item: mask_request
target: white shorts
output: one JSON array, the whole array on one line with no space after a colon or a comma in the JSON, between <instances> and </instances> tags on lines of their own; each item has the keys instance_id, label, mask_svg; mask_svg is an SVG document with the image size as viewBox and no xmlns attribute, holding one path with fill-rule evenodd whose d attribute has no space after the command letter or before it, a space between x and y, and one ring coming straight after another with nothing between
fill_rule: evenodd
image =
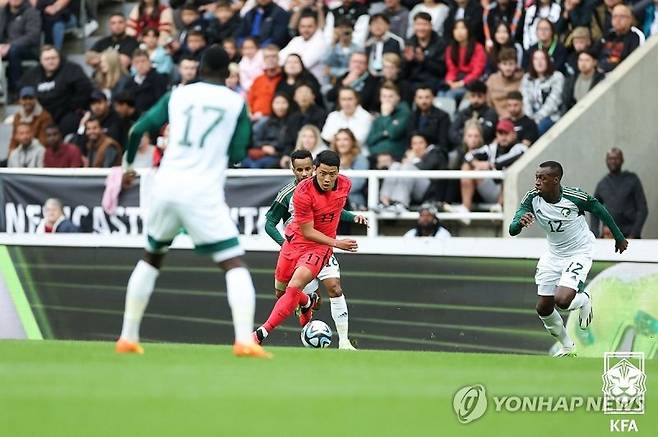
<instances>
[{"instance_id":1,"label":"white shorts","mask_svg":"<svg viewBox=\"0 0 658 437\"><path fill-rule=\"evenodd\" d=\"M327 279L334 278L340 278L340 267L338 262L333 253L325 266L324 266L316 278L309 282L303 290L304 293L309 294L318 290L320 281ZM279 286L275 280L275 289Z\"/></svg>"},{"instance_id":2,"label":"white shorts","mask_svg":"<svg viewBox=\"0 0 658 437\"><path fill-rule=\"evenodd\" d=\"M556 287L561 286L569 288L580 292L584 290L584 285L592 265L592 259L591 255L585 254L576 255L569 257L559 257L550 253L545 253L540 259L537 265L535 279L538 289L537 293L541 296L554 296Z\"/></svg>"},{"instance_id":3,"label":"white shorts","mask_svg":"<svg viewBox=\"0 0 658 437\"><path fill-rule=\"evenodd\" d=\"M151 253L165 253L173 241L174 237L183 230L187 232L194 244L197 252L210 255L214 262L220 262L245 254L238 240L238 230L230 216L228 207L219 196L208 196L192 196L188 199L159 196L152 199L149 210L146 226L147 241L146 250Z\"/></svg>"}]
</instances>

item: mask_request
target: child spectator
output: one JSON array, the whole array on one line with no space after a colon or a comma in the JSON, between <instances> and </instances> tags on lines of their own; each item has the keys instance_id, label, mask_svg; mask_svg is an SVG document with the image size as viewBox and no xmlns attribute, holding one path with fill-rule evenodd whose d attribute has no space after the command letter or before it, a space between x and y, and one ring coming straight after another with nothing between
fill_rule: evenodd
<instances>
[{"instance_id":1,"label":"child spectator","mask_svg":"<svg viewBox=\"0 0 658 437\"><path fill-rule=\"evenodd\" d=\"M141 37L141 48L147 51L151 60L153 66L157 72L162 74L171 75L174 68L174 64L172 59L167 50L163 46L159 44L159 36L160 34L158 30L154 28L145 28Z\"/></svg>"},{"instance_id":2,"label":"child spectator","mask_svg":"<svg viewBox=\"0 0 658 437\"><path fill-rule=\"evenodd\" d=\"M160 44L166 45L176 32L171 8L163 4L160 4L160 0L140 0L136 6L130 11L126 33L128 36L136 37L142 33L143 29L150 27L156 28L160 33Z\"/></svg>"},{"instance_id":3,"label":"child spectator","mask_svg":"<svg viewBox=\"0 0 658 437\"><path fill-rule=\"evenodd\" d=\"M238 49L236 40L232 38L226 38L222 43L222 47L226 52L229 58L229 61L232 62L239 63L240 59L240 54Z\"/></svg>"},{"instance_id":4,"label":"child spectator","mask_svg":"<svg viewBox=\"0 0 658 437\"><path fill-rule=\"evenodd\" d=\"M246 98L246 93L241 85L240 80L240 69L238 64L234 63L230 63L228 67L229 75L225 80L225 84L228 88Z\"/></svg>"},{"instance_id":5,"label":"child spectator","mask_svg":"<svg viewBox=\"0 0 658 437\"><path fill-rule=\"evenodd\" d=\"M223 41L228 38L234 38L240 25L240 16L233 10L231 0L220 0L216 3L216 7L214 13L214 17L210 22L206 30L209 44L222 44Z\"/></svg>"},{"instance_id":6,"label":"child spectator","mask_svg":"<svg viewBox=\"0 0 658 437\"><path fill-rule=\"evenodd\" d=\"M249 91L254 80L263 73L264 64L263 53L259 48L257 40L251 37L249 37L244 40L241 51L242 57L239 63L240 77L240 84L245 91Z\"/></svg>"}]
</instances>

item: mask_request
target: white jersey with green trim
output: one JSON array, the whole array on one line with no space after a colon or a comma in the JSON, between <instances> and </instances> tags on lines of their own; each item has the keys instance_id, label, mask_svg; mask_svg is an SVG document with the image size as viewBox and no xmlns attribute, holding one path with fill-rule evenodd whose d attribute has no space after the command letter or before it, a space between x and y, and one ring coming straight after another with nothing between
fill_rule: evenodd
<instances>
[{"instance_id":1,"label":"white jersey with green trim","mask_svg":"<svg viewBox=\"0 0 658 437\"><path fill-rule=\"evenodd\" d=\"M529 191L526 195L531 197L532 209L536 222L546 233L550 252L560 257L568 257L577 254L592 254L595 237L587 225L584 213L584 206L588 201L589 195L583 191L575 188L563 187L562 194L557 203L549 203L539 196L536 190ZM526 201L531 199L523 199Z\"/></svg>"},{"instance_id":2,"label":"white jersey with green trim","mask_svg":"<svg viewBox=\"0 0 658 437\"><path fill-rule=\"evenodd\" d=\"M239 118L245 105L243 98L225 86L203 82L200 82L176 88L172 93L168 103L169 133L168 145L159 169L157 179L168 185L174 185L187 190L194 186L195 191L201 192L206 189L223 191L228 160L228 151Z\"/></svg>"}]
</instances>

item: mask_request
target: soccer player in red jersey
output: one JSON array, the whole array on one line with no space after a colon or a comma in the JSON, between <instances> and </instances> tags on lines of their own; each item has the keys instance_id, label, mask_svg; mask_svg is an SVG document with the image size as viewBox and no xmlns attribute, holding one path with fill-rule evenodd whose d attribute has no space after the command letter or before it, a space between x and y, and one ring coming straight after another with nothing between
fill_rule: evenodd
<instances>
[{"instance_id":1,"label":"soccer player in red jersey","mask_svg":"<svg viewBox=\"0 0 658 437\"><path fill-rule=\"evenodd\" d=\"M255 339L260 342L293 313L298 304L303 312L300 321L305 324L312 319L312 307L319 296L315 293L308 296L303 291L304 287L315 278L331 256L334 247L355 253L359 247L354 239L336 239L337 229L342 211L348 198L351 187L350 179L339 174L340 159L337 153L328 150L320 153L316 159L316 175L299 183L293 196L294 220L285 230L285 242L280 252L275 273L276 282L289 283L284 294L277 301L267 321L254 332Z\"/></svg>"}]
</instances>

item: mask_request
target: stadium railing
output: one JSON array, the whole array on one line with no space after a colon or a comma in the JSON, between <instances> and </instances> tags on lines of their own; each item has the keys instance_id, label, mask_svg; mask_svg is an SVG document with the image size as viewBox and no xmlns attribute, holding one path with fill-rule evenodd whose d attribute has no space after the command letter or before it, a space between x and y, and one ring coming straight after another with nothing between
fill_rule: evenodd
<instances>
[{"instance_id":1,"label":"stadium railing","mask_svg":"<svg viewBox=\"0 0 658 437\"><path fill-rule=\"evenodd\" d=\"M379 212L374 211L379 202L380 180L394 178L419 178L437 180L482 179L490 179L502 180L506 177L503 171L420 170L416 171L404 170L399 171L377 170L346 170L341 173L351 178L364 178L368 180L367 197L367 211L361 212L369 219L368 237L374 237L379 235L379 222L385 220L416 220L419 212L411 211L399 213ZM85 176L105 176L109 175L109 169L92 169L88 168L68 169L26 169L2 168L0 172L7 174L20 174L80 177ZM449 221L454 220L469 219L473 221L486 221L502 223L504 217L503 212L437 212L439 219ZM282 169L228 169L227 178L268 177L276 176L292 178L291 171ZM142 175L152 170L139 168L138 173ZM148 192L147 187L141 192ZM145 177L145 183L150 179Z\"/></svg>"}]
</instances>

